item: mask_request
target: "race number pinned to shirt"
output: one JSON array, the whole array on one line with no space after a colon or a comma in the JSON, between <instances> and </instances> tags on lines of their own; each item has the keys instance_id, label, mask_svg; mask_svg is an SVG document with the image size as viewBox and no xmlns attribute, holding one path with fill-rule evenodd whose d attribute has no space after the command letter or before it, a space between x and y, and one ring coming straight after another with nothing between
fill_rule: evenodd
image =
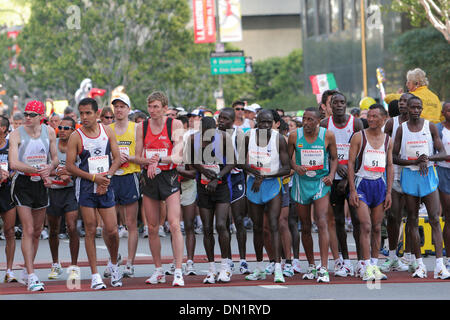
<instances>
[{"instance_id":1,"label":"race number pinned to shirt","mask_svg":"<svg viewBox=\"0 0 450 320\"><path fill-rule=\"evenodd\" d=\"M168 153L168 149L167 148L163 148L161 149L145 149L145 156L147 159L151 159L155 154L158 154L160 159L164 157L167 157Z\"/></svg>"},{"instance_id":2,"label":"race number pinned to shirt","mask_svg":"<svg viewBox=\"0 0 450 320\"><path fill-rule=\"evenodd\" d=\"M324 151L322 150L306 149L302 149L301 152L301 165L307 167L307 170L315 171L316 170L320 170L324 168Z\"/></svg>"},{"instance_id":3,"label":"race number pinned to shirt","mask_svg":"<svg viewBox=\"0 0 450 320\"><path fill-rule=\"evenodd\" d=\"M130 154L129 147L127 146L119 146L119 149L120 153L126 154L128 157ZM123 168L128 167L130 163L126 162L124 163L119 167Z\"/></svg>"},{"instance_id":4,"label":"race number pinned to shirt","mask_svg":"<svg viewBox=\"0 0 450 320\"><path fill-rule=\"evenodd\" d=\"M429 152L428 141L424 140L422 141L407 141L406 144L406 156L408 160L416 160L423 154L429 156ZM417 171L419 170L419 166L413 165L409 167L412 170Z\"/></svg>"},{"instance_id":5,"label":"race number pinned to shirt","mask_svg":"<svg viewBox=\"0 0 450 320\"><path fill-rule=\"evenodd\" d=\"M251 165L251 167L261 172L261 174L269 174L270 172L271 159L270 154L269 152L261 152L253 150L249 150L249 158Z\"/></svg>"},{"instance_id":6,"label":"race number pinned to shirt","mask_svg":"<svg viewBox=\"0 0 450 320\"><path fill-rule=\"evenodd\" d=\"M25 163L37 169L40 169L42 165L48 164L47 163L47 155L33 155L31 156L27 156L25 159Z\"/></svg>"},{"instance_id":7,"label":"race number pinned to shirt","mask_svg":"<svg viewBox=\"0 0 450 320\"><path fill-rule=\"evenodd\" d=\"M105 155L101 156L97 156L88 158L89 173L92 174L103 174L108 172L109 168L109 157L108 155Z\"/></svg>"},{"instance_id":8,"label":"race number pinned to shirt","mask_svg":"<svg viewBox=\"0 0 450 320\"><path fill-rule=\"evenodd\" d=\"M202 165L203 168L208 169L212 171L216 174L220 173L220 168L218 164L213 164L211 165ZM211 180L206 177L205 175L201 174L201 184L208 184ZM218 181L220 185L221 182L222 181Z\"/></svg>"},{"instance_id":9,"label":"race number pinned to shirt","mask_svg":"<svg viewBox=\"0 0 450 320\"><path fill-rule=\"evenodd\" d=\"M386 161L386 155L384 150L380 150L366 149L364 156L364 169L368 171L375 172L383 172L385 171Z\"/></svg>"},{"instance_id":10,"label":"race number pinned to shirt","mask_svg":"<svg viewBox=\"0 0 450 320\"><path fill-rule=\"evenodd\" d=\"M0 169L5 171L8 172L8 163L6 162L0 162Z\"/></svg>"},{"instance_id":11,"label":"race number pinned to shirt","mask_svg":"<svg viewBox=\"0 0 450 320\"><path fill-rule=\"evenodd\" d=\"M347 165L349 156L350 144L348 143L339 143L341 144L336 144L337 148L338 163L340 164Z\"/></svg>"}]
</instances>

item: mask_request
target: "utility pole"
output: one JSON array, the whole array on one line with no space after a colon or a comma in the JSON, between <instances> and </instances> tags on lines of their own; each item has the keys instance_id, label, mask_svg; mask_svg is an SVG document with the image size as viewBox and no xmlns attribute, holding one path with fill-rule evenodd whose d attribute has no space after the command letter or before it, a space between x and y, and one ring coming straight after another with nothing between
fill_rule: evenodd
<instances>
[{"instance_id":1,"label":"utility pole","mask_svg":"<svg viewBox=\"0 0 450 320\"><path fill-rule=\"evenodd\" d=\"M366 54L366 50L365 29L365 2L364 0L360 0L361 16L361 37L362 59L362 67L363 85L364 97L368 97L367 82L367 75Z\"/></svg>"}]
</instances>

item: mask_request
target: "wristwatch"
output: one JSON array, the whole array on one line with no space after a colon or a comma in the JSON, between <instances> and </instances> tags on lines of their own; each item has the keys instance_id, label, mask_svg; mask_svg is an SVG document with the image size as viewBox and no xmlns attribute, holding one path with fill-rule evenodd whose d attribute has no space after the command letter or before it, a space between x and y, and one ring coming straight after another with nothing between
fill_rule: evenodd
<instances>
[{"instance_id":1,"label":"wristwatch","mask_svg":"<svg viewBox=\"0 0 450 320\"><path fill-rule=\"evenodd\" d=\"M110 174L109 174L105 176L107 177L105 178L112 179L113 176Z\"/></svg>"}]
</instances>

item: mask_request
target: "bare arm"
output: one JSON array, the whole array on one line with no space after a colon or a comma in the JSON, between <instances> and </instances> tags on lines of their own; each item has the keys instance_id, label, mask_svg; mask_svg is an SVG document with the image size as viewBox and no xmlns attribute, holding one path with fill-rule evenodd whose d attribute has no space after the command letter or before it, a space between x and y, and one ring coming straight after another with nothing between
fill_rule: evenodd
<instances>
[{"instance_id":1,"label":"bare arm","mask_svg":"<svg viewBox=\"0 0 450 320\"><path fill-rule=\"evenodd\" d=\"M280 169L276 172L272 174L263 176L267 178L277 177L281 177L285 176L289 174L291 168L290 163L290 159L288 153L288 147L285 139L280 133L279 138L279 154L281 165Z\"/></svg>"},{"instance_id":2,"label":"bare arm","mask_svg":"<svg viewBox=\"0 0 450 320\"><path fill-rule=\"evenodd\" d=\"M359 201L354 181L355 177L355 165L357 154L360 148L361 142L361 134L355 134L352 138L350 142L349 158L348 163L348 172L347 170L348 177L348 181L350 193L349 199L350 205L355 207L359 207Z\"/></svg>"},{"instance_id":3,"label":"bare arm","mask_svg":"<svg viewBox=\"0 0 450 320\"><path fill-rule=\"evenodd\" d=\"M336 142L334 133L328 130L327 129L325 136L326 143L326 147L328 150L329 155L330 159L330 170L327 181L328 179L329 181L331 186L333 179L334 179L338 164Z\"/></svg>"},{"instance_id":4,"label":"bare arm","mask_svg":"<svg viewBox=\"0 0 450 320\"><path fill-rule=\"evenodd\" d=\"M107 174L109 175L113 175L117 171L121 164L120 153L117 142L115 134L111 127L107 126L108 127L104 127L105 131L109 138L111 152L112 154L113 160L112 164L109 169Z\"/></svg>"},{"instance_id":5,"label":"bare arm","mask_svg":"<svg viewBox=\"0 0 450 320\"><path fill-rule=\"evenodd\" d=\"M393 131L393 119L389 119L386 123L385 127L384 132L390 136L391 137L392 137Z\"/></svg>"},{"instance_id":6,"label":"bare arm","mask_svg":"<svg viewBox=\"0 0 450 320\"><path fill-rule=\"evenodd\" d=\"M441 139L440 140L439 134L437 128L435 124L431 122L429 122L430 128L430 133L431 131L433 141L434 149L438 151L438 153L430 156L427 158L431 161L444 161L446 160L448 155L447 156L446 151Z\"/></svg>"}]
</instances>

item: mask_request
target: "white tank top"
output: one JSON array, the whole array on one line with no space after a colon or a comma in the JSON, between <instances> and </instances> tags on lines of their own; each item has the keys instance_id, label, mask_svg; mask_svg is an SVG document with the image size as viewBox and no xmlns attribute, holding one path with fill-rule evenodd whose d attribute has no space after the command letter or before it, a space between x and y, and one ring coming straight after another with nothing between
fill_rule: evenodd
<instances>
[{"instance_id":1,"label":"white tank top","mask_svg":"<svg viewBox=\"0 0 450 320\"><path fill-rule=\"evenodd\" d=\"M433 155L433 151L434 149L432 137L429 127L429 120L424 120L423 126L421 130L417 132L411 132L406 124L409 122L402 122L402 139L400 155L401 155L401 159L408 160L416 160L420 155L424 154L428 156ZM419 167L415 165L405 166L412 170L417 171L419 170ZM427 166L433 166L433 162L429 161Z\"/></svg>"},{"instance_id":2,"label":"white tank top","mask_svg":"<svg viewBox=\"0 0 450 320\"><path fill-rule=\"evenodd\" d=\"M391 134L392 141L395 141L395 138L397 130L399 126L399 116L397 116L393 118L393 123L392 136ZM394 164L393 166L394 170L394 180L400 180L400 166Z\"/></svg>"},{"instance_id":3,"label":"white tank top","mask_svg":"<svg viewBox=\"0 0 450 320\"><path fill-rule=\"evenodd\" d=\"M236 129L244 129L251 128L250 121L248 118L244 118L244 120L242 124L243 125L237 126L238 125L234 125L232 126Z\"/></svg>"},{"instance_id":4,"label":"white tank top","mask_svg":"<svg viewBox=\"0 0 450 320\"><path fill-rule=\"evenodd\" d=\"M265 147L261 147L256 144L256 129L250 129L250 136L248 146L248 162L252 168L254 168L260 171L262 175L269 175L274 173L278 171L280 167L280 159L279 155L278 146L279 133L271 128L271 137L269 141Z\"/></svg>"},{"instance_id":5,"label":"white tank top","mask_svg":"<svg viewBox=\"0 0 450 320\"><path fill-rule=\"evenodd\" d=\"M445 127L443 127L442 134L442 142L446 151L447 155L450 155L450 130ZM450 161L440 161L436 163L438 166L443 167L450 168Z\"/></svg>"},{"instance_id":6,"label":"white tank top","mask_svg":"<svg viewBox=\"0 0 450 320\"><path fill-rule=\"evenodd\" d=\"M356 176L360 177L365 179L374 180L378 179L384 176L386 165L386 153L387 151L385 145L386 137L386 133L384 136L383 143L380 148L376 149L372 147L366 135L366 144L362 154L362 159L360 168L356 174Z\"/></svg>"},{"instance_id":7,"label":"white tank top","mask_svg":"<svg viewBox=\"0 0 450 320\"><path fill-rule=\"evenodd\" d=\"M235 128L231 137L231 142L232 140L234 150L235 152L236 162L239 163L238 161L239 159L239 155L237 145L237 133L238 129ZM243 170L236 167L231 170L231 174L240 174Z\"/></svg>"},{"instance_id":8,"label":"white tank top","mask_svg":"<svg viewBox=\"0 0 450 320\"><path fill-rule=\"evenodd\" d=\"M34 138L30 137L23 126L21 126L17 129L19 129L21 142L18 148L18 160L30 166L37 168L37 169L41 167L41 165L48 164L50 160L49 157L50 146L50 142L48 133L48 129L46 125L42 124L41 127L41 133L38 138ZM24 175L32 176L35 181L41 180L39 174L28 174L28 173ZM23 172L18 171L19 174L24 174Z\"/></svg>"},{"instance_id":9,"label":"white tank top","mask_svg":"<svg viewBox=\"0 0 450 320\"><path fill-rule=\"evenodd\" d=\"M354 131L354 117L350 114L347 122L344 127L337 127L334 123L333 117L331 115L328 120L327 129L333 132L335 136L336 140L337 151L338 157L338 164L348 165L348 158L350 146L350 139ZM341 180L342 178L336 172L335 176L335 180Z\"/></svg>"}]
</instances>

